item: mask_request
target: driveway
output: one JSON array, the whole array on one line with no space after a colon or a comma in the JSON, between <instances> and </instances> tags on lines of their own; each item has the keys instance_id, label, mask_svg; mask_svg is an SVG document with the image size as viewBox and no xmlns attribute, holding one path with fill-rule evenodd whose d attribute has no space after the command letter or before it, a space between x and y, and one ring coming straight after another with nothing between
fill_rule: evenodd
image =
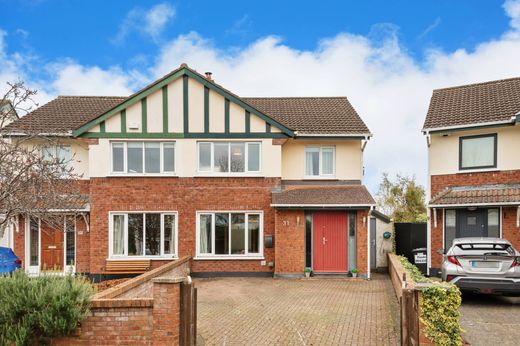
<instances>
[{"instance_id":1,"label":"driveway","mask_svg":"<svg viewBox=\"0 0 520 346\"><path fill-rule=\"evenodd\" d=\"M386 275L376 275L373 280L320 278L316 279L222 278L195 280L198 291L198 340L206 345L374 345L398 345L399 331L396 326L397 314L397 302L390 281Z\"/></svg>"},{"instance_id":2,"label":"driveway","mask_svg":"<svg viewBox=\"0 0 520 346\"><path fill-rule=\"evenodd\" d=\"M518 345L520 338L520 298L497 297L495 296L470 294L463 294L462 303L460 310L461 314L461 326L467 332L462 335L472 346L485 345Z\"/></svg>"}]
</instances>

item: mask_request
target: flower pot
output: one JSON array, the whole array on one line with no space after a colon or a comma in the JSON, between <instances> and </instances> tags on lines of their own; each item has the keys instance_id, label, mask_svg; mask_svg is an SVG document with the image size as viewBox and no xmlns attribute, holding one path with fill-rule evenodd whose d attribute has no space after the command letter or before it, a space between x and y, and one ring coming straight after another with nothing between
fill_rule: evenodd
<instances>
[{"instance_id":1,"label":"flower pot","mask_svg":"<svg viewBox=\"0 0 520 346\"><path fill-rule=\"evenodd\" d=\"M352 277L355 278L357 278L358 273L352 273Z\"/></svg>"},{"instance_id":2,"label":"flower pot","mask_svg":"<svg viewBox=\"0 0 520 346\"><path fill-rule=\"evenodd\" d=\"M309 278L311 273L309 272L305 272L305 277L308 278Z\"/></svg>"}]
</instances>

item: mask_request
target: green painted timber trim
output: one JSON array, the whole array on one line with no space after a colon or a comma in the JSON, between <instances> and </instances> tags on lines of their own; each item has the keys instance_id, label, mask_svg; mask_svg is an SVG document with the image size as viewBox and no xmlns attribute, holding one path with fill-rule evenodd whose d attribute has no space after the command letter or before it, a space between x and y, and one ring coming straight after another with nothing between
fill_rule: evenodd
<instances>
[{"instance_id":1,"label":"green painted timber trim","mask_svg":"<svg viewBox=\"0 0 520 346\"><path fill-rule=\"evenodd\" d=\"M188 77L187 75L183 75L183 125L184 133L189 133L189 102L189 96Z\"/></svg>"},{"instance_id":2,"label":"green painted timber trim","mask_svg":"<svg viewBox=\"0 0 520 346\"><path fill-rule=\"evenodd\" d=\"M123 109L120 114L121 118L121 133L126 133L126 111L127 110Z\"/></svg>"},{"instance_id":3,"label":"green painted timber trim","mask_svg":"<svg viewBox=\"0 0 520 346\"><path fill-rule=\"evenodd\" d=\"M225 133L229 133L230 131L230 100L226 98L225 101Z\"/></svg>"},{"instance_id":4,"label":"green painted timber trim","mask_svg":"<svg viewBox=\"0 0 520 346\"><path fill-rule=\"evenodd\" d=\"M189 70L185 70L186 75L192 78L216 92L222 96L237 104L251 113L253 113L272 125L277 127L282 131L290 136L294 136L294 132L282 124L250 106L240 99L229 92L221 88L210 82L206 79L196 74Z\"/></svg>"},{"instance_id":5,"label":"green painted timber trim","mask_svg":"<svg viewBox=\"0 0 520 346\"><path fill-rule=\"evenodd\" d=\"M163 124L163 133L168 133L168 126L169 128L168 119L168 86L166 85L162 87L162 112L163 118L162 116Z\"/></svg>"},{"instance_id":6,"label":"green painted timber trim","mask_svg":"<svg viewBox=\"0 0 520 346\"><path fill-rule=\"evenodd\" d=\"M246 110L245 113L245 131L247 134L250 133L250 120L251 116L250 112Z\"/></svg>"},{"instance_id":7,"label":"green painted timber trim","mask_svg":"<svg viewBox=\"0 0 520 346\"><path fill-rule=\"evenodd\" d=\"M81 135L81 137L86 138L123 138L136 139L140 138L145 139L158 139L179 138L184 138L184 133L161 133L163 132L155 133L126 133L110 132L100 133L88 132Z\"/></svg>"},{"instance_id":8,"label":"green painted timber trim","mask_svg":"<svg viewBox=\"0 0 520 346\"><path fill-rule=\"evenodd\" d=\"M99 127L100 125L100 131L101 133L105 133L105 121L101 121L103 122L100 122Z\"/></svg>"},{"instance_id":9,"label":"green painted timber trim","mask_svg":"<svg viewBox=\"0 0 520 346\"><path fill-rule=\"evenodd\" d=\"M265 131L266 133L270 133L271 131L271 126L270 124L266 122L266 127Z\"/></svg>"},{"instance_id":10,"label":"green painted timber trim","mask_svg":"<svg viewBox=\"0 0 520 346\"><path fill-rule=\"evenodd\" d=\"M210 120L209 111L209 93L210 89L206 86L204 88L204 131L205 133L209 133L209 124Z\"/></svg>"},{"instance_id":11,"label":"green painted timber trim","mask_svg":"<svg viewBox=\"0 0 520 346\"><path fill-rule=\"evenodd\" d=\"M243 133L190 133L188 134L184 134L184 138L200 138L209 139L207 138L224 139L228 138L231 139L237 139L260 138L289 138L288 134L280 133L247 133L249 134Z\"/></svg>"},{"instance_id":12,"label":"green painted timber trim","mask_svg":"<svg viewBox=\"0 0 520 346\"><path fill-rule=\"evenodd\" d=\"M141 101L141 121L142 133L147 133L147 98L143 98Z\"/></svg>"},{"instance_id":13,"label":"green painted timber trim","mask_svg":"<svg viewBox=\"0 0 520 346\"><path fill-rule=\"evenodd\" d=\"M96 125L105 120L114 114L118 113L124 110L130 106L135 104L155 91L160 90L163 86L167 85L173 81L185 75L185 69L180 69L168 77L137 94L127 99L118 105L104 113L95 119L94 119L83 125L79 128L73 131L73 136L78 136L87 131Z\"/></svg>"}]
</instances>

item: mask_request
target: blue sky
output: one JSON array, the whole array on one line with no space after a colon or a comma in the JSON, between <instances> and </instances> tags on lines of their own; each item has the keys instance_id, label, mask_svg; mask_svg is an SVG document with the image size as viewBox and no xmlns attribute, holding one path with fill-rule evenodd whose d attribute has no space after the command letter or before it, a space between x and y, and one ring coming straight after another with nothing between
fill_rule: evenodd
<instances>
[{"instance_id":1,"label":"blue sky","mask_svg":"<svg viewBox=\"0 0 520 346\"><path fill-rule=\"evenodd\" d=\"M128 1L0 0L0 93L7 81L21 79L40 92L36 101L43 103L58 95L127 95L185 62L201 72L212 71L216 81L242 96L347 96L374 135L365 152L365 183L375 192L383 172L415 175L421 183L426 185L427 162L425 141L421 130L432 89L489 80L520 76L520 0L325 1L220 1Z\"/></svg>"}]
</instances>

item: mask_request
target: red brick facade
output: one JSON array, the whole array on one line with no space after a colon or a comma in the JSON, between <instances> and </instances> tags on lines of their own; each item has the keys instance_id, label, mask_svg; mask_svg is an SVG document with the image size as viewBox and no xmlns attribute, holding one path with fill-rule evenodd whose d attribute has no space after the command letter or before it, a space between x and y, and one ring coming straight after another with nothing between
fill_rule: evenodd
<instances>
[{"instance_id":1,"label":"red brick facade","mask_svg":"<svg viewBox=\"0 0 520 346\"><path fill-rule=\"evenodd\" d=\"M192 272L248 272L286 274L302 274L305 266L305 214L303 210L276 210L270 206L272 190L279 187L281 182L279 178L205 178L111 177L105 178L92 178L89 183L81 187L89 192L90 198L89 233L82 215L76 218L76 271L93 275L110 274L106 269L106 261L109 256L109 212L151 211L178 212L178 257L189 256L194 257L191 268ZM274 235L274 248L264 248L264 260L196 260L196 213L201 211L261 211L263 215L263 235ZM367 272L367 236L368 210L359 210L357 214L357 267L362 274ZM24 245L25 241L24 220L20 219L20 232L15 233L15 251L21 259L25 259ZM152 260L151 265L153 270L169 260Z\"/></svg>"},{"instance_id":2,"label":"red brick facade","mask_svg":"<svg viewBox=\"0 0 520 346\"><path fill-rule=\"evenodd\" d=\"M433 197L447 187L458 186L468 186L490 184L509 184L520 183L520 170L512 170L508 171L477 172L471 173L461 173L445 175L437 175L431 176L431 196ZM442 261L442 255L438 254L437 251L444 248L443 241L443 209L437 209L437 228L435 226L433 209L431 213L431 268L440 268ZM502 237L510 241L516 248L520 248L520 230L516 225L516 207L502 207Z\"/></svg>"}]
</instances>

